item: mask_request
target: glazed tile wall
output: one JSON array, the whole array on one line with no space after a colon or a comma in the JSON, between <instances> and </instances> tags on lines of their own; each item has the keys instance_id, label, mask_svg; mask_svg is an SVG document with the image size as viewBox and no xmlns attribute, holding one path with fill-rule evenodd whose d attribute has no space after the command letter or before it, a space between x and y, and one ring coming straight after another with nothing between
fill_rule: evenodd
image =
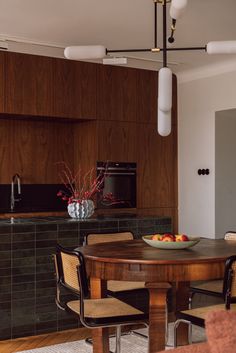
<instances>
[{"instance_id":1,"label":"glazed tile wall","mask_svg":"<svg viewBox=\"0 0 236 353\"><path fill-rule=\"evenodd\" d=\"M74 318L56 307L55 302L55 284L54 269L51 255L55 252L55 247L57 243L67 247L75 247L82 245L84 237L90 233L100 233L124 231L132 231L137 238L145 234L152 234L158 232L171 232L171 219L167 217L158 218L112 219L92 219L80 222L69 219L51 218L38 218L15 220L14 224L4 220L0 220L0 336L1 340L58 331L77 327L81 324Z\"/></svg>"}]
</instances>

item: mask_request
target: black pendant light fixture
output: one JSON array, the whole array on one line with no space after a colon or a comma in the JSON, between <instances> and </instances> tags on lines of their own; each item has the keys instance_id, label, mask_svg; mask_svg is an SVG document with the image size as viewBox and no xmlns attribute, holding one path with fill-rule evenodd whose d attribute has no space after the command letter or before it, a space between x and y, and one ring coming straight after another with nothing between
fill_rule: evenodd
<instances>
[{"instance_id":1,"label":"black pendant light fixture","mask_svg":"<svg viewBox=\"0 0 236 353\"><path fill-rule=\"evenodd\" d=\"M147 52L158 53L162 52L162 67L159 71L158 90L158 112L157 117L158 121L157 126L158 133L162 136L168 136L171 131L171 119L172 97L172 72L168 65L167 55L169 51L204 51L209 54L236 54L236 41L215 41L210 42L206 45L198 47L167 47L167 41L172 44L175 41L174 36L177 21L182 15L187 5L187 0L153 0L154 4L154 43L153 48L109 49L101 45L79 46L70 46L65 48L64 54L67 59L75 60L98 59L102 59L108 55L112 55L118 53ZM157 9L158 5L162 5L162 33L163 37L162 42L162 47L159 47L157 41ZM169 38L167 34L167 3L170 3L170 16L172 21Z\"/></svg>"}]
</instances>

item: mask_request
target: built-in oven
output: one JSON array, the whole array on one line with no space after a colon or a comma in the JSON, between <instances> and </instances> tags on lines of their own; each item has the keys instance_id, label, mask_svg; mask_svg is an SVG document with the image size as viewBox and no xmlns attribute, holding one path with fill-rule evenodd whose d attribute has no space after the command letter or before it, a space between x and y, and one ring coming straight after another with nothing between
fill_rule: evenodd
<instances>
[{"instance_id":1,"label":"built-in oven","mask_svg":"<svg viewBox=\"0 0 236 353\"><path fill-rule=\"evenodd\" d=\"M98 195L97 202L97 209L120 208L136 208L136 163L114 162L107 162L97 161L97 176L100 176L102 180L101 191Z\"/></svg>"}]
</instances>

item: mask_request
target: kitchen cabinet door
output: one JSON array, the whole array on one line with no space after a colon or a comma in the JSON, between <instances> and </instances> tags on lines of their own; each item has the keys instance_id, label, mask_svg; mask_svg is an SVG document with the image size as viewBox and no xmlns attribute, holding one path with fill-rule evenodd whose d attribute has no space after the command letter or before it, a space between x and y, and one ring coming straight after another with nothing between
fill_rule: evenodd
<instances>
[{"instance_id":1,"label":"kitchen cabinet door","mask_svg":"<svg viewBox=\"0 0 236 353\"><path fill-rule=\"evenodd\" d=\"M138 69L109 66L103 65L98 65L98 69L97 90L97 113L98 119L104 120L123 121L136 121L137 101L137 75Z\"/></svg>"},{"instance_id":2,"label":"kitchen cabinet door","mask_svg":"<svg viewBox=\"0 0 236 353\"><path fill-rule=\"evenodd\" d=\"M0 52L0 113L4 112L5 104L4 100L5 90L5 53L1 51Z\"/></svg>"},{"instance_id":3,"label":"kitchen cabinet door","mask_svg":"<svg viewBox=\"0 0 236 353\"><path fill-rule=\"evenodd\" d=\"M4 54L6 55L5 66L5 112L11 114L25 115L50 116L52 115L52 59L47 57L17 53L10 52Z\"/></svg>"},{"instance_id":4,"label":"kitchen cabinet door","mask_svg":"<svg viewBox=\"0 0 236 353\"><path fill-rule=\"evenodd\" d=\"M102 121L98 121L98 160L103 161L126 162L136 162L137 156L137 147L136 128L136 124L131 122L124 122Z\"/></svg>"},{"instance_id":5,"label":"kitchen cabinet door","mask_svg":"<svg viewBox=\"0 0 236 353\"><path fill-rule=\"evenodd\" d=\"M173 127L171 134L167 137L162 137L157 133L156 124L138 124L137 127L138 154L137 163L137 172L138 178L137 182L138 188L138 208L174 207L177 207L177 186L178 182L177 161L177 148L176 127Z\"/></svg>"},{"instance_id":6,"label":"kitchen cabinet door","mask_svg":"<svg viewBox=\"0 0 236 353\"><path fill-rule=\"evenodd\" d=\"M137 104L137 122L156 123L157 119L157 109L158 87L158 71L142 70L138 70L137 83L137 97L138 95Z\"/></svg>"},{"instance_id":7,"label":"kitchen cabinet door","mask_svg":"<svg viewBox=\"0 0 236 353\"><path fill-rule=\"evenodd\" d=\"M96 64L76 61L71 61L63 59L54 59L53 64L53 115L59 117L81 119L96 119Z\"/></svg>"}]
</instances>

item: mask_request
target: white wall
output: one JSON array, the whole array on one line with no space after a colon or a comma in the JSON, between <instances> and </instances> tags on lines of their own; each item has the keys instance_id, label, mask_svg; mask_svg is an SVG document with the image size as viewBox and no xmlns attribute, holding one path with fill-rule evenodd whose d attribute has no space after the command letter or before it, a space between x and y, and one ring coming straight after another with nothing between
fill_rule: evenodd
<instances>
[{"instance_id":1,"label":"white wall","mask_svg":"<svg viewBox=\"0 0 236 353\"><path fill-rule=\"evenodd\" d=\"M236 109L232 109L230 110L224 110L216 113L215 126L215 200L215 230L216 238L220 237L229 230L236 230L236 152L236 140L235 136L236 130Z\"/></svg>"},{"instance_id":2,"label":"white wall","mask_svg":"<svg viewBox=\"0 0 236 353\"><path fill-rule=\"evenodd\" d=\"M212 76L206 75L208 77L203 78L197 79L195 74L193 81L189 75L189 81L185 78L184 82L180 83L178 89L178 105L179 129L178 133L179 145L179 232L194 235L204 236L211 238L215 238L215 112L222 110L231 109L236 107L236 70L231 72L226 72ZM210 176L199 176L196 171L200 168L210 168Z\"/></svg>"}]
</instances>

